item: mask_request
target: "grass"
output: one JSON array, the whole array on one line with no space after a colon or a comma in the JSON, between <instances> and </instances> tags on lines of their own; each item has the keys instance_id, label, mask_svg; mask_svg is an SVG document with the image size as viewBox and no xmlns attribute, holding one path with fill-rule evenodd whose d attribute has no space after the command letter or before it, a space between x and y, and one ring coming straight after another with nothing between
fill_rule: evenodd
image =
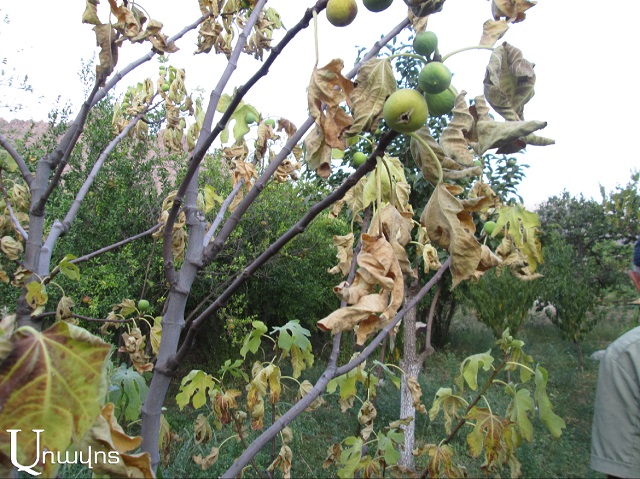
<instances>
[{"instance_id":1,"label":"grass","mask_svg":"<svg viewBox=\"0 0 640 479\"><path fill-rule=\"evenodd\" d=\"M596 350L603 349L620 335L638 324L638 312L634 309L617 308L598 324L582 345L585 356L585 369L578 370L574 345L562 340L556 328L542 316L535 316L525 323L518 337L525 342L525 351L550 372L547 391L556 413L564 419L566 428L560 438L554 439L537 418L533 419L534 437L530 444L525 441L517 453L525 478L599 478L604 476L589 469L591 425L598 368L598 363L588 357ZM294 434L293 442L289 444L293 453L292 478L337 477L337 468L322 469L322 464L331 445L359 432L358 413L359 401L348 411L341 413L337 393L325 395L326 405L311 413L304 413L291 424ZM193 425L198 414L208 412L203 408L197 412L188 407L180 412L172 398L178 392L175 388L168 396L166 414L171 427L180 437L180 442L173 445L170 461L161 471L163 477L182 478L219 477L242 452L244 446L232 439L222 446L217 464L204 472L191 458L198 454L206 456L212 446L218 446L230 433L214 430L214 438L206 445L195 445ZM439 387L453 387L453 380L458 375L461 360L470 355L494 348L494 358L499 355L491 331L471 316L459 314L453 321L450 345L429 358L419 379L423 392L423 401L428 411ZM379 430L398 418L399 392L388 380L378 391L375 429ZM442 415L431 422L425 415L418 415L416 422L416 445L440 442L445 436ZM471 458L465 443L470 428L465 426L451 443L456 452L456 460L468 468L470 477L483 477L480 467L483 458ZM508 399L500 388L492 388L486 396L495 412L504 413ZM290 381L282 381L287 384L276 412L283 413L295 400L297 385ZM262 472L272 461L272 451L269 445L254 460ZM320 375L324 366L319 359L313 369L304 372L302 378L314 382ZM61 471L63 477L89 477L74 466ZM266 403L265 428L270 424L271 406ZM244 472L244 477L259 477L250 465ZM258 435L258 431L251 431L247 443ZM425 467L425 458L418 458L418 466ZM280 447L279 437L275 445L276 454Z\"/></svg>"}]
</instances>

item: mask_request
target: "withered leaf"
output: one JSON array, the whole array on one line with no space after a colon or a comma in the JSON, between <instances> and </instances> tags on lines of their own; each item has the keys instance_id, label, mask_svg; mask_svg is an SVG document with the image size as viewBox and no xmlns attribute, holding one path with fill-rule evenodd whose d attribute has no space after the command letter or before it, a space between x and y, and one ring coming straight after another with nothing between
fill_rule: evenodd
<instances>
[{"instance_id":1,"label":"withered leaf","mask_svg":"<svg viewBox=\"0 0 640 479\"><path fill-rule=\"evenodd\" d=\"M336 256L340 262L335 266L327 271L331 274L335 274L339 273L343 276L347 276L350 270L353 254L354 234L351 232L346 235L333 235L333 243L337 250Z\"/></svg>"},{"instance_id":2,"label":"withered leaf","mask_svg":"<svg viewBox=\"0 0 640 479\"><path fill-rule=\"evenodd\" d=\"M421 223L426 227L427 233L432 243L439 247L449 251L451 258L451 270L453 278L453 287L472 276L476 270L481 258L481 246L473 235L475 229L469 213L465 210L461 202L450 193L444 185L438 185L435 190L425 208L421 217Z\"/></svg>"},{"instance_id":3,"label":"withered leaf","mask_svg":"<svg viewBox=\"0 0 640 479\"><path fill-rule=\"evenodd\" d=\"M86 0L86 6L82 16L82 23L86 23L96 25L103 24L100 20L97 15L97 6L100 0Z\"/></svg>"},{"instance_id":4,"label":"withered leaf","mask_svg":"<svg viewBox=\"0 0 640 479\"><path fill-rule=\"evenodd\" d=\"M353 123L353 118L342 109L340 105L344 102L349 103L349 98L354 88L353 83L341 74L344 64L341 59L335 59L323 67L314 69L308 89L308 104L310 113L318 126L322 129L324 140L328 146L344 150L347 145L343 136Z\"/></svg>"},{"instance_id":5,"label":"withered leaf","mask_svg":"<svg viewBox=\"0 0 640 479\"><path fill-rule=\"evenodd\" d=\"M359 255L357 260L359 268L352 285L342 284L333 289L335 293L352 306L339 309L317 323L318 327L325 331L330 331L334 334L341 331L354 329L358 324L357 341L361 346L369 335L383 328L395 315L403 300L404 284L401 268L390 244L383 235L376 237L366 234L362 235L363 248ZM376 286L381 288L380 293L372 294Z\"/></svg>"},{"instance_id":6,"label":"withered leaf","mask_svg":"<svg viewBox=\"0 0 640 479\"><path fill-rule=\"evenodd\" d=\"M316 170L317 174L322 178L328 178L331 173L331 151L332 147L327 144L325 140L323 130L316 124L313 130L305 137L304 144L306 149L305 160L308 166L312 170Z\"/></svg>"},{"instance_id":7,"label":"withered leaf","mask_svg":"<svg viewBox=\"0 0 640 479\"><path fill-rule=\"evenodd\" d=\"M99 58L100 64L96 66L96 73L97 77L102 79L102 85L104 85L104 81L113 71L117 63L118 55L118 47L115 41L116 39L116 30L109 24L100 24L93 27L95 32L97 44L100 48Z\"/></svg>"},{"instance_id":8,"label":"withered leaf","mask_svg":"<svg viewBox=\"0 0 640 479\"><path fill-rule=\"evenodd\" d=\"M474 118L469 111L465 97L467 92L462 90L456 98L453 110L453 115L451 120L443 132L440 140L440 144L445 155L449 157L458 163L467 166L473 166L474 157L469 148L468 141L474 129Z\"/></svg>"},{"instance_id":9,"label":"withered leaf","mask_svg":"<svg viewBox=\"0 0 640 479\"><path fill-rule=\"evenodd\" d=\"M503 44L495 48L491 55L486 71L484 81L484 96L493 109L507 120L512 121L524 120L523 110L525 105L534 95L534 89L536 77L533 63L523 58L522 51L505 42Z\"/></svg>"},{"instance_id":10,"label":"withered leaf","mask_svg":"<svg viewBox=\"0 0 640 479\"><path fill-rule=\"evenodd\" d=\"M442 165L445 155L444 150L430 134L430 128L425 126L416 131L415 134L421 138L429 147L428 148L421 142L412 137L410 141L410 147L411 155L415 162L422 172L425 179L435 186L441 181Z\"/></svg>"},{"instance_id":11,"label":"withered leaf","mask_svg":"<svg viewBox=\"0 0 640 479\"><path fill-rule=\"evenodd\" d=\"M358 72L355 87L350 96L352 107L353 124L345 135L354 136L362 132L369 132L373 133L376 129L381 118L383 106L388 96L396 90L396 81L390 60L374 58L362 65Z\"/></svg>"},{"instance_id":12,"label":"withered leaf","mask_svg":"<svg viewBox=\"0 0 640 479\"><path fill-rule=\"evenodd\" d=\"M483 33L479 45L492 47L506 32L508 30L509 26L506 20L487 20L483 25Z\"/></svg>"},{"instance_id":13,"label":"withered leaf","mask_svg":"<svg viewBox=\"0 0 640 479\"><path fill-rule=\"evenodd\" d=\"M536 5L537 2L528 0L492 0L491 8L494 19L498 20L503 17L507 19L510 23L516 23L524 20L526 16L525 11Z\"/></svg>"}]
</instances>

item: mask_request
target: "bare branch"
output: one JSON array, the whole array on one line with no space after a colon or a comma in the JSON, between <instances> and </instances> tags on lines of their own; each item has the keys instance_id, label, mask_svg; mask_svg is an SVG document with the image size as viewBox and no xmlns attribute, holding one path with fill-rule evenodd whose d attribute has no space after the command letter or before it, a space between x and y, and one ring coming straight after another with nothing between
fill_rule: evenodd
<instances>
[{"instance_id":1,"label":"bare branch","mask_svg":"<svg viewBox=\"0 0 640 479\"><path fill-rule=\"evenodd\" d=\"M137 318L119 319L110 319L92 318L76 314L72 314L71 317L82 320L90 322L115 323L126 323L134 321ZM34 318L40 320L49 317L56 316L57 312L47 312L45 313L41 313Z\"/></svg>"},{"instance_id":2,"label":"bare branch","mask_svg":"<svg viewBox=\"0 0 640 479\"><path fill-rule=\"evenodd\" d=\"M5 136L0 133L0 146L5 149L14 160L18 166L18 167L25 182L30 186L33 179L32 173L29 170L22 156L17 152L13 146Z\"/></svg>"},{"instance_id":3,"label":"bare branch","mask_svg":"<svg viewBox=\"0 0 640 479\"><path fill-rule=\"evenodd\" d=\"M233 199L237 194L244 184L244 179L241 179L236 185L225 199L221 205L219 210L211 226L205 236L203 242L203 246L206 247L210 242L218 227L222 221L227 210Z\"/></svg>"}]
</instances>

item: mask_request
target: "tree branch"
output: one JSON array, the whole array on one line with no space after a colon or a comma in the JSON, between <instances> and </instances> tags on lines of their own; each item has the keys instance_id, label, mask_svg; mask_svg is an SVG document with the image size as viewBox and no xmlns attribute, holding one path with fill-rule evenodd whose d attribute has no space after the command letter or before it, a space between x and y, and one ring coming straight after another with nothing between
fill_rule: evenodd
<instances>
[{"instance_id":1,"label":"tree branch","mask_svg":"<svg viewBox=\"0 0 640 479\"><path fill-rule=\"evenodd\" d=\"M169 360L167 368L172 371L184 358L188 352L195 337L195 333L205 320L222 307L241 285L259 268L269 259L277 253L290 241L296 236L304 231L314 218L327 208L340 199L367 173L375 168L378 156L382 156L390 142L398 135L395 131L389 131L382 136L378 144L366 162L362 165L339 187L321 201L312 206L306 214L291 228L273 243L245 269L239 277L206 309L193 321L192 326L189 330L184 341L175 356Z\"/></svg>"},{"instance_id":2,"label":"tree branch","mask_svg":"<svg viewBox=\"0 0 640 479\"><path fill-rule=\"evenodd\" d=\"M141 65L149 61L158 53L155 48L151 48L149 52L140 58L131 63L123 69L115 73L105 85L96 95L92 102L91 107L95 106L100 101L106 97L108 92L115 87L116 84L132 71ZM190 31L196 28L210 16L210 13L202 16L192 24L188 25L175 35L168 39L168 43L173 43Z\"/></svg>"},{"instance_id":3,"label":"tree branch","mask_svg":"<svg viewBox=\"0 0 640 479\"><path fill-rule=\"evenodd\" d=\"M16 163L21 173L22 177L28 186L30 186L33 179L32 174L28 168L26 163L23 158L15 149L6 137L0 133L0 146L6 150Z\"/></svg>"},{"instance_id":4,"label":"tree branch","mask_svg":"<svg viewBox=\"0 0 640 479\"><path fill-rule=\"evenodd\" d=\"M14 214L8 195L4 187L2 175L4 170L0 168L0 190L4 199L6 208L13 223L15 228L22 237L26 240L28 240L28 235L22 226L17 218Z\"/></svg>"},{"instance_id":5,"label":"tree branch","mask_svg":"<svg viewBox=\"0 0 640 479\"><path fill-rule=\"evenodd\" d=\"M216 136L207 133L211 127L218 103L223 91L236 68L238 59L244 48L249 33L254 26L267 0L259 0L256 4L253 11L243 29L233 50L226 67L218 83L212 92L200 133L189 162L189 166L176 194L166 222L166 227L163 237L163 247L164 271L166 279L173 286L175 282L175 275L172 248L172 237L174 224L184 197L198 170L199 166L207 151L217 135L225 126L239 103L241 96L234 103L235 97L231 102L227 110L218 124Z\"/></svg>"}]
</instances>

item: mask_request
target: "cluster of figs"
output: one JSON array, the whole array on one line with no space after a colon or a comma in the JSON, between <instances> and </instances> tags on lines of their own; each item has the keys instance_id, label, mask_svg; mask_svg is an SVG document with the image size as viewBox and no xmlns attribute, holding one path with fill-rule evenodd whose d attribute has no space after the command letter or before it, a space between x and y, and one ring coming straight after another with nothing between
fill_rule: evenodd
<instances>
[{"instance_id":1,"label":"cluster of figs","mask_svg":"<svg viewBox=\"0 0 640 479\"><path fill-rule=\"evenodd\" d=\"M452 73L446 65L440 61L437 49L438 38L434 32L426 31L417 34L414 39L413 46L414 52L426 59L426 63L418 75L418 86L420 91L413 89L400 89L391 94L385 103L383 110L383 116L389 127L396 131L403 133L412 133L424 125L429 115L438 116L450 113L453 109L458 92L451 84Z\"/></svg>"},{"instance_id":2,"label":"cluster of figs","mask_svg":"<svg viewBox=\"0 0 640 479\"><path fill-rule=\"evenodd\" d=\"M391 94L384 104L383 117L390 128L401 133L411 133L423 126L429 116L439 116L450 113L454 106L458 92L451 84L452 73L446 65L440 61L440 56L438 52L438 39L436 33L429 31L425 31L417 34L414 39L413 46L414 52L424 58L425 64L418 76L418 89L400 89ZM352 23L358 12L357 0L329 0L326 9L326 15L329 22L337 27L343 27ZM362 0L363 5L371 12L380 12L385 10L392 4L393 0Z\"/></svg>"}]
</instances>

